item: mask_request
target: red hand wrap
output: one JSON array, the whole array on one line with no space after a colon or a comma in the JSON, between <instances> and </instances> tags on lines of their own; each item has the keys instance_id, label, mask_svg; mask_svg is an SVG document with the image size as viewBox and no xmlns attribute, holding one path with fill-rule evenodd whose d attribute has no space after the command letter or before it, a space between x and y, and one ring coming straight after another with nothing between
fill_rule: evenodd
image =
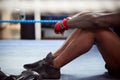
<instances>
[{"instance_id":1,"label":"red hand wrap","mask_svg":"<svg viewBox=\"0 0 120 80\"><path fill-rule=\"evenodd\" d=\"M61 29L61 23L59 22L58 21L55 25L54 31L56 32L54 33L59 33L60 31L60 33L64 32L64 29Z\"/></svg>"},{"instance_id":2,"label":"red hand wrap","mask_svg":"<svg viewBox=\"0 0 120 80\"><path fill-rule=\"evenodd\" d=\"M55 28L54 29L55 33L62 33L66 30L68 30L67 21L70 19L66 18L65 19L64 18L62 22L58 22L55 24Z\"/></svg>"},{"instance_id":3,"label":"red hand wrap","mask_svg":"<svg viewBox=\"0 0 120 80\"><path fill-rule=\"evenodd\" d=\"M69 19L68 18L64 18L62 22L64 26L65 30L68 30L67 22Z\"/></svg>"}]
</instances>

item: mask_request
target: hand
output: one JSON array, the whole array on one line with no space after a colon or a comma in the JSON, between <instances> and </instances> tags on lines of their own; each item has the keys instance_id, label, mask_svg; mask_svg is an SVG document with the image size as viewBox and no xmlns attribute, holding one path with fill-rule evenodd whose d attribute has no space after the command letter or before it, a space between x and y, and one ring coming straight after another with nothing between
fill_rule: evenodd
<instances>
[{"instance_id":1,"label":"hand","mask_svg":"<svg viewBox=\"0 0 120 80\"><path fill-rule=\"evenodd\" d=\"M56 34L60 34L58 33L63 34L65 30L68 30L67 21L70 19L66 18L64 19L62 20L64 21L60 21L55 24L54 31Z\"/></svg>"}]
</instances>

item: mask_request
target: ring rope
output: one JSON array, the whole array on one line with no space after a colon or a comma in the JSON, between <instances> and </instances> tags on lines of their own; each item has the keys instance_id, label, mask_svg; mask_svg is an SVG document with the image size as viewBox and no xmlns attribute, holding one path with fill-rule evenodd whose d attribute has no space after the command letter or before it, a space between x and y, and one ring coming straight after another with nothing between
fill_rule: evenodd
<instances>
[{"instance_id":1,"label":"ring rope","mask_svg":"<svg viewBox=\"0 0 120 80\"><path fill-rule=\"evenodd\" d=\"M62 21L60 20L0 20L0 23L55 23L59 21Z\"/></svg>"}]
</instances>

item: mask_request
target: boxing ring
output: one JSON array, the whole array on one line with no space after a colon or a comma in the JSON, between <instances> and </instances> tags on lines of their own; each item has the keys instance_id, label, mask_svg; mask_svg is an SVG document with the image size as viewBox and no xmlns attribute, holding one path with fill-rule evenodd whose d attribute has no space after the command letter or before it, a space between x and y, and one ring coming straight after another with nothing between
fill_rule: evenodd
<instances>
[{"instance_id":1,"label":"boxing ring","mask_svg":"<svg viewBox=\"0 0 120 80\"><path fill-rule=\"evenodd\" d=\"M19 74L24 70L26 70L23 67L24 64L33 62L42 59L50 52L54 53L64 42L66 40L0 40L0 67L2 71L9 75L10 74ZM0 23L11 23L30 24L35 24L35 29L36 33L34 34L39 34L37 37L37 39L41 39L41 24L54 24L57 22L63 20L61 19L53 19L55 20L42 19L40 18L41 12L52 11L56 13L58 10L58 12L60 11L67 12L67 13L74 10L75 8L78 12L78 10L83 10L83 7L86 11L86 9L84 1L79 5L79 0L76 0L76 2L72 2L75 0L71 0L71 4L69 5L67 5L67 7L69 7L69 11L66 7L66 5L68 1L62 2L64 3L60 2L59 3L60 6L52 5L56 3L52 2L49 2L43 1L39 4L36 2L39 0L35 0L35 4L32 4L31 2L26 2L25 0L25 3L21 2L16 2L16 5L12 5L13 3L5 0L5 2L0 3L0 10L4 10L3 9L12 11L15 8L20 8L23 12L27 12L27 13L32 11L35 10L35 19L26 19L12 20L8 20L2 19L1 18ZM60 80L118 80L116 79L111 79L106 73L107 71L104 66L105 63L102 58L95 44L90 51L83 55L77 58L63 67L61 70L62 75ZM96 4L96 5L91 6L91 11L97 11L95 10L102 11L103 11L103 6L101 9L101 4L98 5L99 0L98 2L97 0L96 1L92 3L90 1L91 5ZM109 6L111 3L111 2L107 5L105 4L103 5L107 6L108 11L111 8L112 11L114 9ZM30 8L31 5L29 4L35 5L35 7ZM47 7L44 7L45 2L46 2ZM26 26L29 28L32 26ZM27 7L26 8L26 3L27 3ZM78 6L74 6L74 5L78 5ZM73 4L71 7L70 6L72 4ZM100 3L104 3L102 2L100 2ZM24 11L27 10L29 11ZM23 26L22 28L24 29ZM117 4L119 4L118 2ZM40 7L40 11L39 9ZM85 1L86 3L86 0ZM49 9L51 10L48 10Z\"/></svg>"},{"instance_id":2,"label":"boxing ring","mask_svg":"<svg viewBox=\"0 0 120 80\"><path fill-rule=\"evenodd\" d=\"M44 58L49 52L53 52L54 53L64 42L64 40L39 40L41 41L35 40L1 40L0 43L0 64L1 70L7 74L19 74L24 70L23 65L27 63L31 63L32 62L37 61ZM95 45L94 45L90 51L80 57L79 57L71 62L64 66L61 70L62 75L60 80L115 80L108 77L105 73L106 73L106 69L104 68L104 64L105 64L100 54Z\"/></svg>"}]
</instances>

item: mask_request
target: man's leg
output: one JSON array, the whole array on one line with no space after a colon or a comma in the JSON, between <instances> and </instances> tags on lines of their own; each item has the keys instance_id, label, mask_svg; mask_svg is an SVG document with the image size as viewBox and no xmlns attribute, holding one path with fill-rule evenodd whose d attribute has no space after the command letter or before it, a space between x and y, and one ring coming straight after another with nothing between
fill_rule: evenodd
<instances>
[{"instance_id":1,"label":"man's leg","mask_svg":"<svg viewBox=\"0 0 120 80\"><path fill-rule=\"evenodd\" d=\"M55 79L60 78L60 67L62 67L63 66L77 57L83 54L89 50L92 46L94 42L94 38L95 40L93 32L89 30L85 30L79 31L79 30L75 33L77 34L75 38L74 33L73 35L72 37L71 35L71 38L67 40L71 40L70 41L66 46L63 45L64 48L62 49L61 47L62 52L61 50L61 53L58 54L60 55L55 58L52 58L52 60L50 55L50 57L48 56L43 60L39 62L38 63L36 66L31 66L33 67L29 68L30 70L35 71L42 75L42 76L44 79L48 79L50 78ZM74 37L72 40L72 38L74 35ZM35 62L34 64L36 64Z\"/></svg>"},{"instance_id":2,"label":"man's leg","mask_svg":"<svg viewBox=\"0 0 120 80\"><path fill-rule=\"evenodd\" d=\"M55 57L59 56L69 44L69 43L75 39L81 31L81 29L75 29L71 34L65 41L63 45L53 54Z\"/></svg>"},{"instance_id":3,"label":"man's leg","mask_svg":"<svg viewBox=\"0 0 120 80\"><path fill-rule=\"evenodd\" d=\"M87 52L92 46L94 42L95 37L94 39L94 33L90 30L82 30L76 38L69 43L69 45L67 45L67 46L64 50L63 52L62 50L62 52L59 56L54 59L54 63L53 61L55 67L59 68L63 66L71 61L77 57Z\"/></svg>"},{"instance_id":4,"label":"man's leg","mask_svg":"<svg viewBox=\"0 0 120 80\"><path fill-rule=\"evenodd\" d=\"M75 39L76 39L76 38L79 34L81 31L81 29L75 29L71 34L65 41L63 45L53 54L52 53L48 53L47 58L52 59L53 59L60 55L69 44L69 43ZM32 68L30 69L36 68L39 64L39 63L43 62L44 58L43 60L39 60L39 61L33 63L27 64L24 65L24 68L28 69Z\"/></svg>"},{"instance_id":5,"label":"man's leg","mask_svg":"<svg viewBox=\"0 0 120 80\"><path fill-rule=\"evenodd\" d=\"M105 61L107 66L108 69L109 67L108 72L110 71L110 73L112 69L114 75L114 70L115 72L115 76L116 74L120 74L120 39L115 33L108 29L102 29L100 30L96 30L95 36L96 38L96 43ZM117 71L119 70L119 72L116 72Z\"/></svg>"},{"instance_id":6,"label":"man's leg","mask_svg":"<svg viewBox=\"0 0 120 80\"><path fill-rule=\"evenodd\" d=\"M52 54L56 57L53 62L55 67L59 68L63 66L72 60L88 51L92 46L94 42L94 34L92 30L84 30L76 29L78 30L74 30L76 31L71 34L71 35L59 50L54 53L56 54ZM36 62L32 64L27 64L23 66L26 68L32 68L30 69L34 68L38 67L38 66L41 61L38 61L36 64Z\"/></svg>"},{"instance_id":7,"label":"man's leg","mask_svg":"<svg viewBox=\"0 0 120 80\"><path fill-rule=\"evenodd\" d=\"M116 68L119 66L120 68L120 39L115 33L108 29L103 29L101 30L97 30L95 34L96 36L96 43L98 47L106 62L109 66L109 67Z\"/></svg>"}]
</instances>

